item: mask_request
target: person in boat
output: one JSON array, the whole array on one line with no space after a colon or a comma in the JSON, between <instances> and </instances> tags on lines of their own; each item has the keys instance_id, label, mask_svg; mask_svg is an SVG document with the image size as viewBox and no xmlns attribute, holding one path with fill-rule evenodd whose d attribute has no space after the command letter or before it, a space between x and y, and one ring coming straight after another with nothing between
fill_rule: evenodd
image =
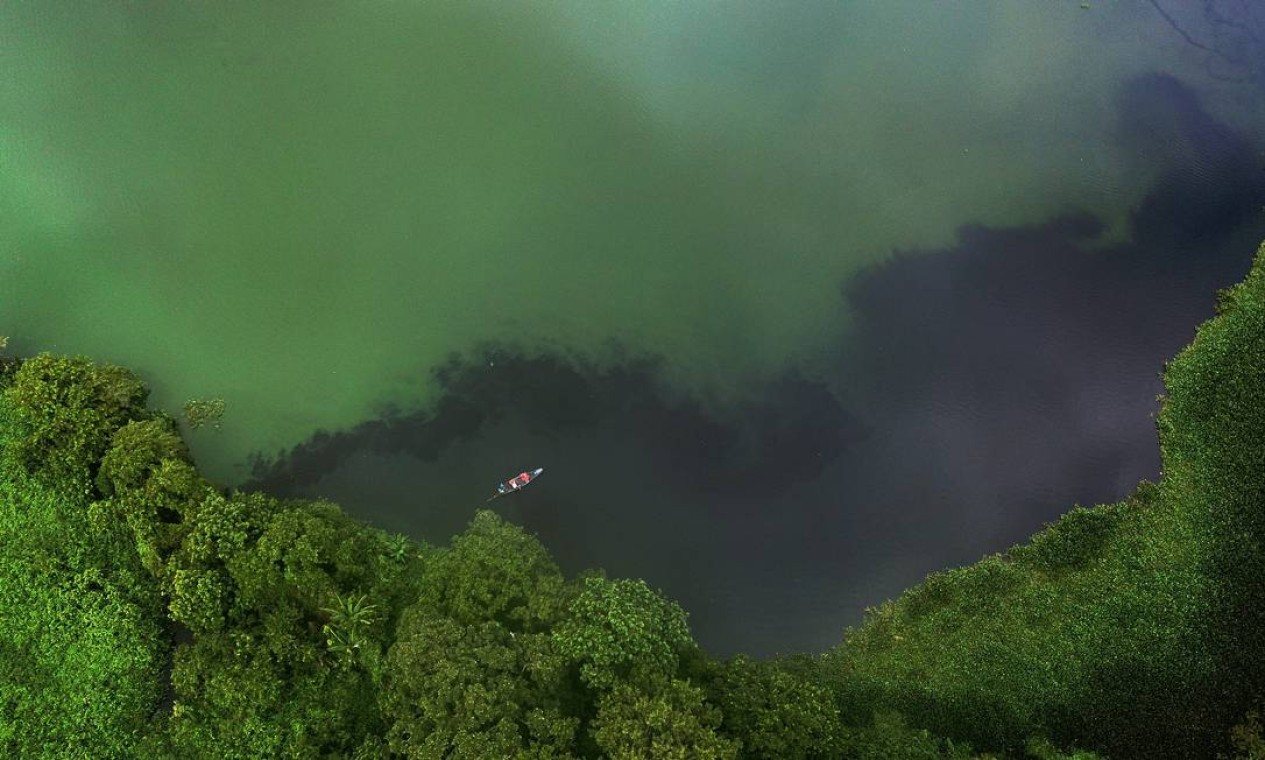
<instances>
[{"instance_id":1,"label":"person in boat","mask_svg":"<svg viewBox=\"0 0 1265 760\"><path fill-rule=\"evenodd\" d=\"M532 482L535 477L543 471L543 467L533 471L525 471L520 473L509 480L501 483L497 487L497 493L491 497L486 501L490 501L498 497L511 493L516 492Z\"/></svg>"},{"instance_id":2,"label":"person in boat","mask_svg":"<svg viewBox=\"0 0 1265 760\"><path fill-rule=\"evenodd\" d=\"M498 492L503 494L512 491L517 491L526 485L530 480L530 473L523 472L511 479L506 483L498 487Z\"/></svg>"}]
</instances>

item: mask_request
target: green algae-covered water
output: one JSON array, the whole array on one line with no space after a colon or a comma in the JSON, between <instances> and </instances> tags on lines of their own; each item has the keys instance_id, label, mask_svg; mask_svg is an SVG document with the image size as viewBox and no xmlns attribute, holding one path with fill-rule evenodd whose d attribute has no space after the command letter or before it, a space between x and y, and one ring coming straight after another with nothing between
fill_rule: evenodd
<instances>
[{"instance_id":1,"label":"green algae-covered water","mask_svg":"<svg viewBox=\"0 0 1265 760\"><path fill-rule=\"evenodd\" d=\"M459 4L428 2L203 5L141 2L80 7L8 2L0 14L5 80L0 87L0 324L20 349L80 352L133 365L152 381L158 403L174 408L189 396L223 396L230 406L224 433L198 451L222 478L247 451L291 444L315 428L350 423L384 402L416 403L420 376L441 357L485 339L555 343L591 352L613 337L664 354L681 378L725 384L811 352L838 327L837 282L898 246L944 242L963 219L1018 223L1083 204L1124 209L1145 167L1125 166L1111 153L1109 103L1113 83L1180 45L1123 3L1083 12L1074 2L1041 5L670 3ZM1137 24L1129 40L1112 41L1112 29Z\"/></svg>"},{"instance_id":2,"label":"green algae-covered water","mask_svg":"<svg viewBox=\"0 0 1265 760\"><path fill-rule=\"evenodd\" d=\"M467 356L490 340L526 354L580 356L600 367L630 352L662 357L662 381L707 405L744 398L788 368L845 394L850 370L843 338L854 325L840 291L857 271L890 261L893 253L952 245L962 224L1021 228L1067 214L1092 214L1104 227L1086 250L1130 239L1130 222L1151 186L1171 168L1175 139L1141 150L1122 132L1121 89L1132 78L1159 71L1196 89L1204 112L1229 128L1259 135L1262 99L1245 96L1241 79L1210 75L1208 52L1192 46L1148 3L696 2L266 2L217 5L136 1L94 5L12 1L0 7L0 327L16 352L82 353L134 367L152 384L155 404L174 411L193 396L227 401L223 430L197 432L190 440L208 475L229 483L245 480L249 454L291 447L317 431L347 428L386 408L423 409L438 393L429 372L454 352ZM534 461L473 466L462 488L481 492ZM927 295L911 287L888 298L915 308ZM1188 9L1174 18L1200 34L1202 17ZM835 498L819 514L848 511L846 498ZM826 593L845 582L819 578Z\"/></svg>"}]
</instances>

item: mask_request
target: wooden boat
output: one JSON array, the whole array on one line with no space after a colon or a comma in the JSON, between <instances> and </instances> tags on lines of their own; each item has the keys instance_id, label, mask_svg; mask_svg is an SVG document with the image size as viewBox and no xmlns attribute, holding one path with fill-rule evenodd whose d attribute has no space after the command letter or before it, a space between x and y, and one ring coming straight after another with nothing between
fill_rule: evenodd
<instances>
[{"instance_id":1,"label":"wooden boat","mask_svg":"<svg viewBox=\"0 0 1265 760\"><path fill-rule=\"evenodd\" d=\"M543 472L544 468L538 468L533 471L527 472L523 472L507 481L498 485L496 494L487 499L485 503L490 502L502 496L516 492L524 487L533 481Z\"/></svg>"}]
</instances>

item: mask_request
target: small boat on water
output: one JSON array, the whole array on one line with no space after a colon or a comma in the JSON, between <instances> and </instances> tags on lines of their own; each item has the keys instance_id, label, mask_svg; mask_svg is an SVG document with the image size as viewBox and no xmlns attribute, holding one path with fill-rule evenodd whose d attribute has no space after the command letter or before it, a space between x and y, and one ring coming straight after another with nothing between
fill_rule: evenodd
<instances>
[{"instance_id":1,"label":"small boat on water","mask_svg":"<svg viewBox=\"0 0 1265 760\"><path fill-rule=\"evenodd\" d=\"M507 481L498 485L496 494L487 499L485 503L490 502L502 496L518 491L533 481L543 472L544 468L538 468L533 471L527 472L523 472Z\"/></svg>"}]
</instances>

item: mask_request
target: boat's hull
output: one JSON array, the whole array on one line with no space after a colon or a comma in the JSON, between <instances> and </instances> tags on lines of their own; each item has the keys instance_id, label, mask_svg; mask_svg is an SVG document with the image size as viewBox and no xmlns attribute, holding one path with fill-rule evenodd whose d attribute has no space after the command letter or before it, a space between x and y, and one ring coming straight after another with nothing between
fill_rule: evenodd
<instances>
[{"instance_id":1,"label":"boat's hull","mask_svg":"<svg viewBox=\"0 0 1265 760\"><path fill-rule=\"evenodd\" d=\"M544 468L538 468L527 474L529 476L525 480L521 480L517 477L503 483L498 486L497 493L487 499L485 503L490 502L502 496L516 492L532 482L542 473Z\"/></svg>"}]
</instances>

